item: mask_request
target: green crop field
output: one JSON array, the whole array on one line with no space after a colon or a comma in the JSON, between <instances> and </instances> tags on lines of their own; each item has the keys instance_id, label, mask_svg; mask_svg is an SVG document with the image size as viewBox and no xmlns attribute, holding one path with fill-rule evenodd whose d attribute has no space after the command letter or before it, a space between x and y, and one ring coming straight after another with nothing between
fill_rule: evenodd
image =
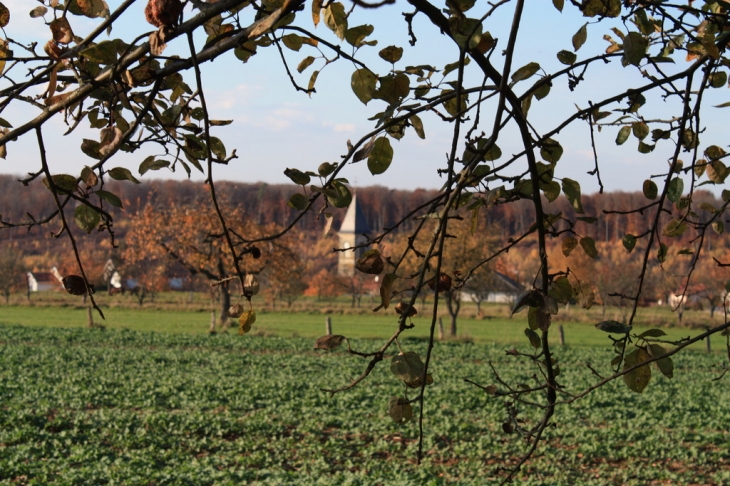
<instances>
[{"instance_id":1,"label":"green crop field","mask_svg":"<svg viewBox=\"0 0 730 486\"><path fill-rule=\"evenodd\" d=\"M108 329L100 330L2 326L0 337L0 484L171 484L205 485L210 484L493 484L527 447L516 435L505 435L500 426L505 418L504 399L490 397L462 380L466 377L487 385L495 382L487 362L491 361L508 381L527 382L534 371L505 354L508 344L437 343L433 366L434 385L428 387L425 424L427 458L421 466L414 465L417 424L395 425L387 415L387 399L404 391L383 362L361 386L330 398L318 388L344 385L361 372L365 362L340 350L322 353L312 351L313 339L231 335L171 334ZM723 356L691 352L675 357L675 377L671 381L656 373L644 394L634 394L621 383L610 384L572 405L559 408L545 443L516 479L519 484L730 484L730 390L725 379L713 383ZM606 347L566 347L557 349L562 381L568 391L578 391L597 380L585 366L588 361L600 372L607 374L611 351ZM404 349L424 353L423 340L405 339ZM352 344L365 350L377 346L374 340L355 339Z\"/></svg>"},{"instance_id":2,"label":"green crop field","mask_svg":"<svg viewBox=\"0 0 730 486\"><path fill-rule=\"evenodd\" d=\"M189 334L204 334L208 332L210 320L210 312L203 311L150 308L138 308L133 306L105 308L106 319L102 320L95 314L94 321L110 329L120 329ZM505 306L500 306L501 313L481 319L461 316L458 320L458 337L481 343L497 343L518 344L525 343L526 311L509 318L505 315ZM87 308L80 306L40 306L14 305L1 307L0 324L25 325L36 327L85 327L87 323ZM325 333L325 322L327 315L318 310L292 313L260 311L252 330L254 334L273 335L281 337L298 337L317 338ZM393 310L378 313L336 314L330 315L334 333L359 338L388 338L396 328L398 316ZM606 334L595 329L593 323L602 319L596 315L591 322L557 321L554 327L553 340L557 340L557 325L563 325L566 344L574 346L608 346L610 342ZM419 315L413 319L415 328L407 332L407 336L426 338L430 332L430 318ZM701 329L673 328L663 328L669 339L678 339L699 334ZM635 329L640 332L652 326L641 320ZM697 343L692 348L702 349L703 344ZM444 326L448 327L448 318L444 317ZM716 337L717 346L721 339Z\"/></svg>"}]
</instances>

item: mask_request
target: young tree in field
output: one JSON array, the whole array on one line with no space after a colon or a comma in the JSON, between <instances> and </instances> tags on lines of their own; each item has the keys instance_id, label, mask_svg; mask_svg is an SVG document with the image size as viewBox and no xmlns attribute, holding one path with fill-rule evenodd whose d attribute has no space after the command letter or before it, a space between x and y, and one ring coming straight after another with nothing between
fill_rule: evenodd
<instances>
[{"instance_id":1,"label":"young tree in field","mask_svg":"<svg viewBox=\"0 0 730 486\"><path fill-rule=\"evenodd\" d=\"M108 184L109 179L139 182L122 161L134 156L138 176L161 168L204 173L210 204L193 214L164 205L137 230L178 261L226 289L234 280L241 289L262 264L252 257L262 244L274 244L311 210L332 221L331 207L346 208L353 198L346 177L351 163L362 162L373 176L389 177L391 167L408 165L411 173L424 170L419 157L409 157L396 142L431 134L429 154L440 191L428 200L414 205L404 219L375 230L365 245L378 244L399 227L408 228L409 241L402 253L389 255L367 272L382 271L380 311L389 312L393 294L408 288L412 299L395 306L393 333L376 352L347 351L370 360L359 377L327 391L340 394L366 381L371 371L397 346L390 370L413 393L388 400L390 416L398 422L410 420L416 405L421 432L432 361L439 358L433 346L439 298L494 255L457 270L445 260L459 211L470 211L477 219L497 207L517 208L518 220L506 235L487 225L477 229L477 238L501 236L501 246L492 253L532 248L537 261L528 292L516 300L513 312L527 310L526 342L532 351L511 353L540 381L526 388L505 384L476 388L510 401L502 428L528 439L525 456L500 477L509 482L540 444L549 425L559 420L559 409L617 378L638 394L650 384L652 365L671 378L674 356L693 343L730 328L728 321L690 338L667 343L659 329L637 334L632 329L654 263L661 268L674 257L691 259L683 287L688 288L698 261L704 260L707 231L723 232L730 192L721 190L729 174L720 111L727 108L730 25L727 2L711 0L684 3L589 0L533 5L517 0L497 2L408 0L400 8L391 1L219 0L148 0L143 13L151 31L126 35L117 25L125 19L141 24L140 0L125 0L111 10L104 0L42 0L29 13L40 29L28 40L12 27L17 15L0 2L0 71L0 156L10 159L34 147L38 162L22 183L43 180L54 211L1 221L4 228L50 224L57 236L68 238L79 271L65 280L68 292L88 295L97 310L77 240L98 230L114 235L112 208L124 205ZM214 59L240 70L242 78L258 69L251 57L283 63L282 77L304 95L326 97L347 88L366 106L352 125L359 133L339 141L341 159L288 169L284 173L301 188L287 202L296 212L283 228L257 228L247 216L221 203L216 187L218 167L245 159L256 135L227 148L220 136L231 120L219 119L208 97L219 87L206 76ZM605 364L604 376L584 390L566 390L558 379L560 355L552 346L550 326L561 305L587 293L568 267L548 257L550 241L558 241L566 256L579 251L593 259L600 255L591 224L638 214L641 227L623 226L622 243L627 252L637 254L636 276L618 297L628 302L625 322L601 321L597 329L614 335L615 360ZM583 202L580 179L588 171L602 194L605 179L626 180L625 167L603 159L641 158L647 167L640 205L594 213ZM416 301L430 283L436 282L429 345L423 356L403 347ZM70 157L63 143L50 135L61 125L87 159ZM715 205L694 199L699 185L714 186L723 197ZM393 18L403 19L397 46L376 42L394 31ZM588 153L590 159L563 161L563 154ZM523 421L521 411L534 408L540 418ZM317 343L326 349L344 341L341 337ZM535 11L541 16L533 27L524 24ZM241 315L243 333L255 316ZM416 262L416 271L400 267L410 259ZM329 66L334 64L347 69L345 77ZM80 161L71 169L58 159ZM558 210L563 197L571 211ZM417 458L424 456L422 432Z\"/></svg>"},{"instance_id":2,"label":"young tree in field","mask_svg":"<svg viewBox=\"0 0 730 486\"><path fill-rule=\"evenodd\" d=\"M25 277L24 273L25 269L21 259L19 249L6 246L0 250L0 291L5 299L5 303L8 304L10 297L13 292L17 292L23 289Z\"/></svg>"},{"instance_id":3,"label":"young tree in field","mask_svg":"<svg viewBox=\"0 0 730 486\"><path fill-rule=\"evenodd\" d=\"M223 229L213 207L202 200L197 204L181 206L172 206L160 211L154 211L151 203L139 214L133 217L126 239L125 261L140 271L140 275L150 277L150 286L155 280L159 269L164 267L163 259L170 259L177 262L189 271L192 276L198 275L219 287L219 324L225 328L231 304L231 295L235 281L229 277L239 269L245 268L246 273L257 274L268 265L279 265L285 268L290 261L283 257L278 259L271 256L277 247L284 248L279 241L273 243L270 250L263 251L255 246L250 247L247 253L234 262L226 248L226 242L222 235ZM264 231L255 224L244 225L245 217L239 209L226 209L227 213L234 223L227 228L239 238L260 236Z\"/></svg>"},{"instance_id":4,"label":"young tree in field","mask_svg":"<svg viewBox=\"0 0 730 486\"><path fill-rule=\"evenodd\" d=\"M275 264L267 265L262 272L260 277L263 293L275 309L277 301L286 303L287 307L291 308L292 304L300 297L301 297L307 288L307 284L305 280L306 272L305 266L297 254L288 247L284 247L275 257Z\"/></svg>"},{"instance_id":5,"label":"young tree in field","mask_svg":"<svg viewBox=\"0 0 730 486\"><path fill-rule=\"evenodd\" d=\"M340 277L336 275L331 271L326 269L322 269L310 279L308 289L310 293L316 296L318 301L333 301L345 291Z\"/></svg>"}]
</instances>

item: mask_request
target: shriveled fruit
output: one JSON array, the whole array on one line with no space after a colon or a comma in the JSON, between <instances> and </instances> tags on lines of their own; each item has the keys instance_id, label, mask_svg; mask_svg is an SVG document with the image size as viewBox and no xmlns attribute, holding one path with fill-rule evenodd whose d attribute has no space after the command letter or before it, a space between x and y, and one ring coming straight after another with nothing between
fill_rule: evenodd
<instances>
[{"instance_id":1,"label":"shriveled fruit","mask_svg":"<svg viewBox=\"0 0 730 486\"><path fill-rule=\"evenodd\" d=\"M169 27L176 24L182 12L183 4L178 0L149 0L149 1L145 9L145 16L147 21L151 24L157 27Z\"/></svg>"},{"instance_id":2,"label":"shriveled fruit","mask_svg":"<svg viewBox=\"0 0 730 486\"><path fill-rule=\"evenodd\" d=\"M85 281L83 277L76 275L71 275L63 278L62 281L64 287L67 292L73 295L83 295L87 293L87 286Z\"/></svg>"},{"instance_id":3,"label":"shriveled fruit","mask_svg":"<svg viewBox=\"0 0 730 486\"><path fill-rule=\"evenodd\" d=\"M240 304L235 304L231 306L230 307L228 311L229 317L233 318L237 318L241 316L242 315L244 311L244 307Z\"/></svg>"},{"instance_id":4,"label":"shriveled fruit","mask_svg":"<svg viewBox=\"0 0 730 486\"><path fill-rule=\"evenodd\" d=\"M441 292L449 291L452 285L452 281L451 277L447 274L440 274L437 287L436 281L435 277L431 279L428 283L429 287L434 291L438 287L438 291Z\"/></svg>"},{"instance_id":5,"label":"shriveled fruit","mask_svg":"<svg viewBox=\"0 0 730 486\"><path fill-rule=\"evenodd\" d=\"M395 308L396 313L400 315L404 314L408 317L416 316L417 310L409 304L404 302L400 302Z\"/></svg>"},{"instance_id":6,"label":"shriveled fruit","mask_svg":"<svg viewBox=\"0 0 730 486\"><path fill-rule=\"evenodd\" d=\"M357 260L355 266L357 270L366 274L377 275L383 272L385 263L380 251L373 249L366 252Z\"/></svg>"}]
</instances>

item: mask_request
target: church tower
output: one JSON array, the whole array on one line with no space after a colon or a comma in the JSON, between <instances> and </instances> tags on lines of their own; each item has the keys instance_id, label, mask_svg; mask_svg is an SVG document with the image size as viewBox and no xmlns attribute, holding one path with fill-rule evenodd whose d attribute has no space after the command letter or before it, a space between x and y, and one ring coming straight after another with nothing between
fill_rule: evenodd
<instances>
[{"instance_id":1,"label":"church tower","mask_svg":"<svg viewBox=\"0 0 730 486\"><path fill-rule=\"evenodd\" d=\"M356 250L349 249L368 241L364 234L371 232L370 231L363 212L357 201L357 196L353 195L351 204L349 206L339 231L339 245L341 249L347 249L347 251L338 252L338 275L345 276L352 276L355 272L355 262L366 250L366 248L359 248Z\"/></svg>"}]
</instances>

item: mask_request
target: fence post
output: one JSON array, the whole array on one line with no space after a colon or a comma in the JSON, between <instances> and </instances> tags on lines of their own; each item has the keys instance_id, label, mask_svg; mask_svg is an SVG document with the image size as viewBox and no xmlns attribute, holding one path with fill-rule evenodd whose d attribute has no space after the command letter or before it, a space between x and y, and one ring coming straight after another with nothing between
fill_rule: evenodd
<instances>
[{"instance_id":1,"label":"fence post","mask_svg":"<svg viewBox=\"0 0 730 486\"><path fill-rule=\"evenodd\" d=\"M559 342L561 346L565 346L565 343L564 330L562 325L559 325L558 329L559 337Z\"/></svg>"},{"instance_id":2,"label":"fence post","mask_svg":"<svg viewBox=\"0 0 730 486\"><path fill-rule=\"evenodd\" d=\"M214 309L212 312L211 310L211 317L209 329L209 334L215 334L216 332L216 313Z\"/></svg>"},{"instance_id":3,"label":"fence post","mask_svg":"<svg viewBox=\"0 0 730 486\"><path fill-rule=\"evenodd\" d=\"M705 339L705 349L707 353L711 353L711 347L710 336L708 335Z\"/></svg>"},{"instance_id":4,"label":"fence post","mask_svg":"<svg viewBox=\"0 0 730 486\"><path fill-rule=\"evenodd\" d=\"M444 337L444 333L443 322L441 317L439 317L438 322L438 339L441 341L443 341Z\"/></svg>"},{"instance_id":5,"label":"fence post","mask_svg":"<svg viewBox=\"0 0 730 486\"><path fill-rule=\"evenodd\" d=\"M93 311L90 305L87 308L87 324L88 328L94 328L95 326L93 318Z\"/></svg>"},{"instance_id":6,"label":"fence post","mask_svg":"<svg viewBox=\"0 0 730 486\"><path fill-rule=\"evenodd\" d=\"M332 333L332 328L331 317L328 316L326 319L326 330L325 334L327 335L331 335Z\"/></svg>"}]
</instances>

